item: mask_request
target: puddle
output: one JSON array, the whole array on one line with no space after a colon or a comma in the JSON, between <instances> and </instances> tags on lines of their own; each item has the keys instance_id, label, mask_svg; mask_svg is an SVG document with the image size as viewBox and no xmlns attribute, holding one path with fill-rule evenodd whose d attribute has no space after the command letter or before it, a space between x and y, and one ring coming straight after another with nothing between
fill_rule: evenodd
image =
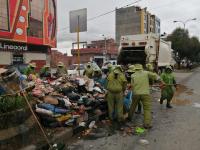
<instances>
[{"instance_id":1,"label":"puddle","mask_svg":"<svg viewBox=\"0 0 200 150\"><path fill-rule=\"evenodd\" d=\"M193 107L198 108L200 108L200 103L195 103L194 102Z\"/></svg>"},{"instance_id":2,"label":"puddle","mask_svg":"<svg viewBox=\"0 0 200 150\"><path fill-rule=\"evenodd\" d=\"M193 89L190 90L185 92L189 95L193 95L194 94Z\"/></svg>"},{"instance_id":3,"label":"puddle","mask_svg":"<svg viewBox=\"0 0 200 150\"><path fill-rule=\"evenodd\" d=\"M177 98L180 94L185 93L188 95L193 95L194 94L194 90L193 89L189 89L184 85L180 85L182 84L178 85L178 87L175 93L175 95Z\"/></svg>"},{"instance_id":4,"label":"puddle","mask_svg":"<svg viewBox=\"0 0 200 150\"><path fill-rule=\"evenodd\" d=\"M178 85L175 95L176 96L178 96L182 93L187 91L189 89L185 86L180 84L181 85Z\"/></svg>"},{"instance_id":5,"label":"puddle","mask_svg":"<svg viewBox=\"0 0 200 150\"><path fill-rule=\"evenodd\" d=\"M174 104L180 106L191 104L191 100L183 99L173 98L172 100L172 104Z\"/></svg>"}]
</instances>

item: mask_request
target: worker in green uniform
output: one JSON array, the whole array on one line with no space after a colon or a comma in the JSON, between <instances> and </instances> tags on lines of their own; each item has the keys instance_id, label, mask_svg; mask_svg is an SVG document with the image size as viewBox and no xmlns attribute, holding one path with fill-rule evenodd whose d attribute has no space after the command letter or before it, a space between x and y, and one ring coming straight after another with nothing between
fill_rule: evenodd
<instances>
[{"instance_id":1,"label":"worker in green uniform","mask_svg":"<svg viewBox=\"0 0 200 150\"><path fill-rule=\"evenodd\" d=\"M92 78L94 70L93 71L92 64L91 63L87 63L87 64L83 73L83 75L87 76L88 78Z\"/></svg>"},{"instance_id":2,"label":"worker in green uniform","mask_svg":"<svg viewBox=\"0 0 200 150\"><path fill-rule=\"evenodd\" d=\"M167 102L166 107L168 108L172 108L171 104L170 103L174 95L175 89L174 91L174 87L176 87L176 83L175 78L172 73L172 68L171 66L167 66L165 72L164 71L161 75L161 79L165 84L164 88L161 91L161 95L160 104L163 104L163 102L166 98Z\"/></svg>"},{"instance_id":3,"label":"worker in green uniform","mask_svg":"<svg viewBox=\"0 0 200 150\"><path fill-rule=\"evenodd\" d=\"M107 66L109 73L111 73L113 69L113 66L110 62Z\"/></svg>"},{"instance_id":4,"label":"worker in green uniform","mask_svg":"<svg viewBox=\"0 0 200 150\"><path fill-rule=\"evenodd\" d=\"M149 64L146 64L146 70L152 72L154 71L154 68L152 64L151 63L147 63Z\"/></svg>"},{"instance_id":5,"label":"worker in green uniform","mask_svg":"<svg viewBox=\"0 0 200 150\"><path fill-rule=\"evenodd\" d=\"M65 67L63 62L59 62L57 66L56 76L59 77L61 77L65 75L68 75L68 71L67 71L66 67Z\"/></svg>"},{"instance_id":6,"label":"worker in green uniform","mask_svg":"<svg viewBox=\"0 0 200 150\"><path fill-rule=\"evenodd\" d=\"M116 119L115 117L117 116L118 123L119 121L120 123L124 121L123 114L123 98L126 87L127 81L124 74L122 72L122 68L119 66L118 66L108 75L107 82L107 87L106 85L107 93L106 98L108 105L109 118L112 120Z\"/></svg>"},{"instance_id":7,"label":"worker in green uniform","mask_svg":"<svg viewBox=\"0 0 200 150\"><path fill-rule=\"evenodd\" d=\"M93 78L95 82L97 82L101 84L102 78L102 71L98 68L94 68L94 71L92 77Z\"/></svg>"},{"instance_id":8,"label":"worker in green uniform","mask_svg":"<svg viewBox=\"0 0 200 150\"><path fill-rule=\"evenodd\" d=\"M127 75L127 79L128 83L132 84L131 83L131 77L133 73L134 75L135 71L135 65L128 65ZM141 114L142 108L141 102L138 102L136 114ZM134 96L134 94L132 91L132 96Z\"/></svg>"},{"instance_id":9,"label":"worker in green uniform","mask_svg":"<svg viewBox=\"0 0 200 150\"><path fill-rule=\"evenodd\" d=\"M37 63L32 62L34 63L30 63L26 69L25 68L24 73L27 77L28 76L31 74L36 75L36 70L35 72L36 64Z\"/></svg>"},{"instance_id":10,"label":"worker in green uniform","mask_svg":"<svg viewBox=\"0 0 200 150\"><path fill-rule=\"evenodd\" d=\"M130 65L129 64L128 69L126 72L126 76L128 83L131 83L131 76L135 71L135 66L134 65Z\"/></svg>"},{"instance_id":11,"label":"worker in green uniform","mask_svg":"<svg viewBox=\"0 0 200 150\"><path fill-rule=\"evenodd\" d=\"M144 67L140 64L136 64L135 67L135 72L131 77L131 82L132 90L134 94L132 101L131 107L129 113L129 120L132 120L133 115L137 106L140 101L142 102L144 113L144 127L146 128L150 128L152 127L151 122L151 99L150 92L149 79L156 80L160 79L158 78L160 77L156 74L148 71L144 71L143 68Z\"/></svg>"},{"instance_id":12,"label":"worker in green uniform","mask_svg":"<svg viewBox=\"0 0 200 150\"><path fill-rule=\"evenodd\" d=\"M51 65L45 65L45 67L44 65L40 71L40 76L41 78L46 77L51 77L50 66Z\"/></svg>"}]
</instances>

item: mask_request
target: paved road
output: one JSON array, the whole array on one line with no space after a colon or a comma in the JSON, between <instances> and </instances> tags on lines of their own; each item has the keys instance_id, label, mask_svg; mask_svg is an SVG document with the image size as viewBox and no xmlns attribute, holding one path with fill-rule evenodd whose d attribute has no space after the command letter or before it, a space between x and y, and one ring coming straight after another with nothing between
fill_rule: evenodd
<instances>
[{"instance_id":1,"label":"paved road","mask_svg":"<svg viewBox=\"0 0 200 150\"><path fill-rule=\"evenodd\" d=\"M154 93L153 104L153 128L144 135L142 136L124 136L119 132L112 136L108 137L101 138L96 140L79 140L75 143L70 146L70 149L75 150L111 150L200 150L200 67L192 73L176 73L177 79L182 85L179 88L174 98L173 103L174 108L169 110L165 108L165 105L161 106L158 102L159 96L159 92ZM149 144L145 145L141 145L139 142L140 139L145 139L149 141ZM136 121L138 117L140 121L141 116L136 116Z\"/></svg>"}]
</instances>

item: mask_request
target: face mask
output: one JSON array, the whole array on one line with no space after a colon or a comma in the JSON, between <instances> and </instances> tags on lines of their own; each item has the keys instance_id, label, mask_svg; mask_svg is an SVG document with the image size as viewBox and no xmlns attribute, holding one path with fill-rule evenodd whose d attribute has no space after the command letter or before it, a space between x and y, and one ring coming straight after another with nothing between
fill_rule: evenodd
<instances>
[{"instance_id":1,"label":"face mask","mask_svg":"<svg viewBox=\"0 0 200 150\"><path fill-rule=\"evenodd\" d=\"M116 78L117 80L118 74L115 73L114 76L115 80Z\"/></svg>"},{"instance_id":2,"label":"face mask","mask_svg":"<svg viewBox=\"0 0 200 150\"><path fill-rule=\"evenodd\" d=\"M166 70L167 73L171 73L172 71L169 69Z\"/></svg>"}]
</instances>

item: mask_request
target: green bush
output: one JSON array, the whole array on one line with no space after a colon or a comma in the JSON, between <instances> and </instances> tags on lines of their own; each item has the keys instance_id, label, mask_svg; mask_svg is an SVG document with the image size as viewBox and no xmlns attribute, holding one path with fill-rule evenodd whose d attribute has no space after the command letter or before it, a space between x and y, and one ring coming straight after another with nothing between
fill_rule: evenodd
<instances>
[{"instance_id":1,"label":"green bush","mask_svg":"<svg viewBox=\"0 0 200 150\"><path fill-rule=\"evenodd\" d=\"M27 105L25 100L23 96L9 96L5 97L0 97L0 114L3 113L5 113L17 110L23 108ZM28 100L30 97L31 96L28 96Z\"/></svg>"}]
</instances>

